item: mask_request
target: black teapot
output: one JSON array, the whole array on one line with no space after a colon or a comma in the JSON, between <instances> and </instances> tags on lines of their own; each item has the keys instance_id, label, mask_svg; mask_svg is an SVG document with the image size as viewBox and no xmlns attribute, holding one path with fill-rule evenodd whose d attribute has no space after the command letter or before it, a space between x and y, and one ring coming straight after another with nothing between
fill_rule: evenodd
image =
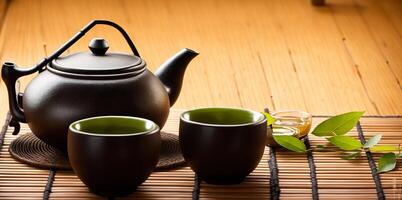
<instances>
[{"instance_id":1,"label":"black teapot","mask_svg":"<svg viewBox=\"0 0 402 200\"><path fill-rule=\"evenodd\" d=\"M156 72L156 76L146 69L146 63L141 57L127 33L118 25L113 22L104 20L93 20L59 49L34 67L28 69L18 68L14 63L8 62L4 63L2 69L2 77L7 87L8 93L9 106L12 117L10 125L14 127L14 134L18 133L20 127L18 122L27 123L34 134L43 141L64 151L66 150L67 133L69 124L77 120L89 117L104 115L123 115L140 117L152 120L162 128L169 114L169 109L175 102L179 95L185 70L188 64L198 53L189 49L183 49L163 64ZM61 54L76 42L97 24L109 25L120 31L130 47L134 55L124 53L108 52L108 44L103 38L95 38L89 44L90 52L80 52L61 57ZM16 93L15 85L18 78L37 72L40 74L29 83L23 95Z\"/></svg>"}]
</instances>

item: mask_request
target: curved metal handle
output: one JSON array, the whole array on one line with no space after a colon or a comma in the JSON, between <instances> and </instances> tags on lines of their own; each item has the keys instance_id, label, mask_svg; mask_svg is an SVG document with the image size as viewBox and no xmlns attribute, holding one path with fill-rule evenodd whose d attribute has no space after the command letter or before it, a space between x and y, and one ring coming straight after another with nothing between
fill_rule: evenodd
<instances>
[{"instance_id":1,"label":"curved metal handle","mask_svg":"<svg viewBox=\"0 0 402 200\"><path fill-rule=\"evenodd\" d=\"M134 44L127 33L122 27L115 23L110 21L104 20L93 20L83 28L69 40L51 55L45 58L35 66L28 70L33 73L37 71L39 71L39 72L43 71L44 67L53 60L58 57L63 53L76 42L81 38L91 29L96 25L100 24L107 25L111 26L117 29L123 36L130 47L134 55L140 57L140 55Z\"/></svg>"},{"instance_id":2,"label":"curved metal handle","mask_svg":"<svg viewBox=\"0 0 402 200\"><path fill-rule=\"evenodd\" d=\"M140 57L140 55L134 44L131 39L127 33L122 27L115 23L110 21L104 20L94 20L91 22L85 27L80 31L85 33L84 34L88 31L93 27L98 24L108 25L113 27L117 29L123 36L130 47L134 55Z\"/></svg>"},{"instance_id":3,"label":"curved metal handle","mask_svg":"<svg viewBox=\"0 0 402 200\"><path fill-rule=\"evenodd\" d=\"M57 50L50 56L46 59L49 62L59 56L76 42L81 38L91 29L96 25L100 24L107 25L111 26L115 28L122 34L132 51L134 55L140 57L140 55L134 44L127 33L122 27L115 23L110 21L104 20L94 20L89 23L83 28L75 35L61 47Z\"/></svg>"}]
</instances>

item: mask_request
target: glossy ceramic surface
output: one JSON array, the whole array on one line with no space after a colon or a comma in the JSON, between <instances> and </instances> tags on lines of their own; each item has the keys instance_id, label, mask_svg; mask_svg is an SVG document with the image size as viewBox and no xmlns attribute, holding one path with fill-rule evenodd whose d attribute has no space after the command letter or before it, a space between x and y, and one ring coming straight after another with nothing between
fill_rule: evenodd
<instances>
[{"instance_id":1,"label":"glossy ceramic surface","mask_svg":"<svg viewBox=\"0 0 402 200\"><path fill-rule=\"evenodd\" d=\"M265 116L257 112L247 110L228 108L205 108L184 112L180 119L180 127L179 131L180 143L183 155L185 159L189 164L192 170L198 174L200 178L208 183L215 184L234 184L239 183L256 168L263 155L266 142L267 125Z\"/></svg>"},{"instance_id":2,"label":"glossy ceramic surface","mask_svg":"<svg viewBox=\"0 0 402 200\"><path fill-rule=\"evenodd\" d=\"M34 67L29 69L18 68L14 63L4 63L2 69L2 77L7 87L9 100L9 105L12 116L10 123L15 129L14 133L19 132L19 122L27 123L35 135L43 141L64 151L66 150L68 125L75 121L84 118L105 115L120 115L140 117L150 119L162 128L169 114L169 109L175 102L179 96L185 71L188 64L198 53L187 48L180 51L160 66L155 75L146 69L146 63L141 57L127 33L119 26L113 22L102 20L95 20L86 26L57 51ZM108 52L108 43L100 38L93 39L89 45L90 52L73 53L63 57L62 53L81 38L84 34L97 24L109 25L119 30L125 38L133 53ZM17 101L15 87L16 79L36 72L41 72L29 84L21 98L23 102Z\"/></svg>"},{"instance_id":3,"label":"glossy ceramic surface","mask_svg":"<svg viewBox=\"0 0 402 200\"><path fill-rule=\"evenodd\" d=\"M159 127L152 121L140 118L117 116L106 116L102 117L89 118L72 123L69 128L68 141L68 154L71 166L76 174L89 188L93 192L105 196L120 196L128 194L134 191L138 185L142 184L149 176L156 166L158 161L161 141Z\"/></svg>"},{"instance_id":4,"label":"glossy ceramic surface","mask_svg":"<svg viewBox=\"0 0 402 200\"><path fill-rule=\"evenodd\" d=\"M39 138L47 143L62 149L66 149L67 130L70 123L80 119L97 116L111 115L136 116L152 120L160 126L163 126L168 116L170 106L167 92L157 77L147 70L136 75L126 76L106 76L95 79L91 79L87 77L72 77L62 72L50 69L43 72L33 80L31 82L26 89L23 98L23 104L25 116L29 126L33 133Z\"/></svg>"}]
</instances>

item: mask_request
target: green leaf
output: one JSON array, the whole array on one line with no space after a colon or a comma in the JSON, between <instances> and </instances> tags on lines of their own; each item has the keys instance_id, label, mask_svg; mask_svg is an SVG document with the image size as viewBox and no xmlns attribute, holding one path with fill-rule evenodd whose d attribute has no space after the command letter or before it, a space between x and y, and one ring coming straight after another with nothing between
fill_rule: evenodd
<instances>
[{"instance_id":1,"label":"green leaf","mask_svg":"<svg viewBox=\"0 0 402 200\"><path fill-rule=\"evenodd\" d=\"M306 147L304 143L300 140L297 138L293 136L279 135L273 135L274 140L280 145L285 148L292 151L301 153L306 152Z\"/></svg>"},{"instance_id":2,"label":"green leaf","mask_svg":"<svg viewBox=\"0 0 402 200\"><path fill-rule=\"evenodd\" d=\"M388 145L378 145L376 146L370 147L370 151L373 152L377 153L384 152L390 152L399 151L399 147L398 146Z\"/></svg>"},{"instance_id":3,"label":"green leaf","mask_svg":"<svg viewBox=\"0 0 402 200\"><path fill-rule=\"evenodd\" d=\"M365 148L369 148L375 146L381 139L382 135L380 134L376 135L375 135L368 140L366 142L363 147Z\"/></svg>"},{"instance_id":4,"label":"green leaf","mask_svg":"<svg viewBox=\"0 0 402 200\"><path fill-rule=\"evenodd\" d=\"M319 148L322 149L327 147L324 145L316 145L316 148Z\"/></svg>"},{"instance_id":5,"label":"green leaf","mask_svg":"<svg viewBox=\"0 0 402 200\"><path fill-rule=\"evenodd\" d=\"M263 112L263 113L267 119L267 125L269 125L273 124L275 120L269 113L265 112Z\"/></svg>"},{"instance_id":6,"label":"green leaf","mask_svg":"<svg viewBox=\"0 0 402 200\"><path fill-rule=\"evenodd\" d=\"M326 136L343 135L345 134L353 128L359 120L361 116L362 116L364 112L348 112L350 113L346 113L332 117L322 122L313 130L312 134L316 135L317 136Z\"/></svg>"},{"instance_id":7,"label":"green leaf","mask_svg":"<svg viewBox=\"0 0 402 200\"><path fill-rule=\"evenodd\" d=\"M396 165L396 155L393 153L386 153L380 158L378 164L378 168L377 173L381 173L390 171L394 169Z\"/></svg>"},{"instance_id":8,"label":"green leaf","mask_svg":"<svg viewBox=\"0 0 402 200\"><path fill-rule=\"evenodd\" d=\"M362 145L359 140L356 139L352 137L340 135L336 136L335 136L328 138L328 141L339 148L345 150L356 150L361 148L362 146Z\"/></svg>"},{"instance_id":9,"label":"green leaf","mask_svg":"<svg viewBox=\"0 0 402 200\"><path fill-rule=\"evenodd\" d=\"M350 160L361 156L361 151L359 151L355 152L349 153L341 157L342 159L346 160Z\"/></svg>"}]
</instances>

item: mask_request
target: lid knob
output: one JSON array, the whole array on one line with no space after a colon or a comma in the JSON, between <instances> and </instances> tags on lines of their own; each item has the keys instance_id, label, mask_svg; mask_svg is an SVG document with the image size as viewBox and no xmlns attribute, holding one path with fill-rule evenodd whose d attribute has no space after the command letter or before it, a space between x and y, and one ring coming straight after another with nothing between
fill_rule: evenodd
<instances>
[{"instance_id":1,"label":"lid knob","mask_svg":"<svg viewBox=\"0 0 402 200\"><path fill-rule=\"evenodd\" d=\"M88 46L92 53L97 56L101 56L105 55L106 51L108 50L109 46L106 40L102 38L93 38L90 42Z\"/></svg>"}]
</instances>

